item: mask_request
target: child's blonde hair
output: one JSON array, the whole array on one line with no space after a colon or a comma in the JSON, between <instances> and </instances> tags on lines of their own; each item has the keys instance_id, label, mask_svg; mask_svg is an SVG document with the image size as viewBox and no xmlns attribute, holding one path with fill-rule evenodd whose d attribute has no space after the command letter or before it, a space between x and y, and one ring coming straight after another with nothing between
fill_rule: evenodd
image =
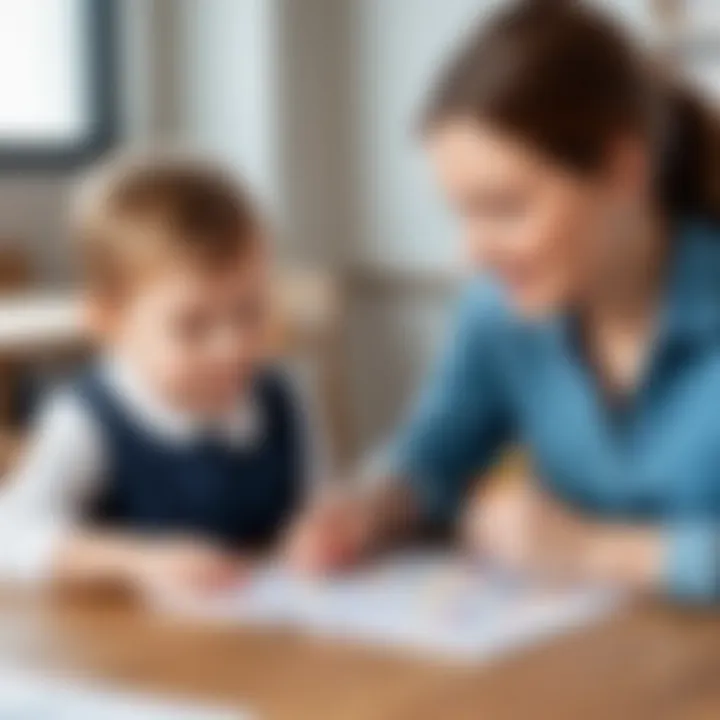
<instances>
[{"instance_id":1,"label":"child's blonde hair","mask_svg":"<svg viewBox=\"0 0 720 720\"><path fill-rule=\"evenodd\" d=\"M106 162L91 173L81 187L75 208L74 231L86 280L91 287L103 291L116 289L155 264L178 258L213 268L220 267L247 252L260 236L260 220L253 203L243 188L225 172L211 163L182 156L150 156L116 159Z\"/></svg>"}]
</instances>

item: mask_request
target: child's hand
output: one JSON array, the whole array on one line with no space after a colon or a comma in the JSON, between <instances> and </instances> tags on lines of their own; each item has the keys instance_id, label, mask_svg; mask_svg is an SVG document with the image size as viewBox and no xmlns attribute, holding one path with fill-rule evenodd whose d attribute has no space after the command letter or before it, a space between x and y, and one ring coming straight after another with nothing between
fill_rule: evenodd
<instances>
[{"instance_id":1,"label":"child's hand","mask_svg":"<svg viewBox=\"0 0 720 720\"><path fill-rule=\"evenodd\" d=\"M242 577L244 565L238 557L225 552L206 542L192 539L166 539L139 542L125 560L128 565L131 582L142 591L153 592L202 593L216 591L230 586Z\"/></svg>"},{"instance_id":2,"label":"child's hand","mask_svg":"<svg viewBox=\"0 0 720 720\"><path fill-rule=\"evenodd\" d=\"M309 508L299 519L291 529L285 548L286 558L292 569L304 574L319 575L343 569L359 562L369 549L373 538L373 525L367 506L357 499L337 494L334 494L323 498Z\"/></svg>"}]
</instances>

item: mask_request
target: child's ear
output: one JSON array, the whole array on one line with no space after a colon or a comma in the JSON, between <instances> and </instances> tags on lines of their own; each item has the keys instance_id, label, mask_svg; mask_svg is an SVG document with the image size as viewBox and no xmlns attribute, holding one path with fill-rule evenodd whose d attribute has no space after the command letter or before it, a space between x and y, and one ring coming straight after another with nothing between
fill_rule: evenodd
<instances>
[{"instance_id":1,"label":"child's ear","mask_svg":"<svg viewBox=\"0 0 720 720\"><path fill-rule=\"evenodd\" d=\"M90 335L93 339L101 341L105 340L112 336L116 328L119 309L119 299L108 294L89 291L84 295L82 309L82 320Z\"/></svg>"}]
</instances>

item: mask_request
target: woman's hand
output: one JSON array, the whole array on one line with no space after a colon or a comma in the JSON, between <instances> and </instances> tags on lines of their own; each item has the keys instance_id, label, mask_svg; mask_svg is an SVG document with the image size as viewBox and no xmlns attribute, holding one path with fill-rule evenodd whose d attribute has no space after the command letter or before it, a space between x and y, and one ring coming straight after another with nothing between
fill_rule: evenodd
<instances>
[{"instance_id":1,"label":"woman's hand","mask_svg":"<svg viewBox=\"0 0 720 720\"><path fill-rule=\"evenodd\" d=\"M660 535L651 529L605 523L586 518L536 489L529 483L517 483L482 494L472 503L465 521L465 536L473 550L501 566L518 573L554 581L612 583L644 589L650 589L659 582L662 560L662 544Z\"/></svg>"},{"instance_id":2,"label":"woman's hand","mask_svg":"<svg viewBox=\"0 0 720 720\"><path fill-rule=\"evenodd\" d=\"M340 493L331 493L321 498L307 509L291 527L285 546L285 557L291 568L301 574L322 575L345 569L359 562L369 549L373 541L374 527L367 504L352 496Z\"/></svg>"},{"instance_id":3,"label":"woman's hand","mask_svg":"<svg viewBox=\"0 0 720 720\"><path fill-rule=\"evenodd\" d=\"M408 538L417 526L419 521L416 503L406 483L397 478L386 478L369 488L337 490L327 493L310 506L291 527L285 546L285 555L290 567L301 573L313 575L332 573L355 565L370 555Z\"/></svg>"}]
</instances>

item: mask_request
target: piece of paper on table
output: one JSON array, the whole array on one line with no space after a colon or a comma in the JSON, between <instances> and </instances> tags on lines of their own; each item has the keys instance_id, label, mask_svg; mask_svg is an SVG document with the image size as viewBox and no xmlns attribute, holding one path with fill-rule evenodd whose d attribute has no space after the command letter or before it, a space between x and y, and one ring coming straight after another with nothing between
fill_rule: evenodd
<instances>
[{"instance_id":1,"label":"piece of paper on table","mask_svg":"<svg viewBox=\"0 0 720 720\"><path fill-rule=\"evenodd\" d=\"M13 669L0 668L0 719L5 720L249 720L250 715L236 710L207 707L143 695L138 695L107 688L102 688L68 678L59 678Z\"/></svg>"},{"instance_id":2,"label":"piece of paper on table","mask_svg":"<svg viewBox=\"0 0 720 720\"><path fill-rule=\"evenodd\" d=\"M608 590L582 588L555 590L523 584L480 569L449 553L412 552L392 557L380 563L340 577L311 581L301 580L274 566L262 567L246 585L210 599L164 598L168 609L206 619L255 624L286 624L311 633L426 651L430 654L473 660L486 659L503 652L590 622L607 614L618 604L618 595Z\"/></svg>"}]
</instances>

